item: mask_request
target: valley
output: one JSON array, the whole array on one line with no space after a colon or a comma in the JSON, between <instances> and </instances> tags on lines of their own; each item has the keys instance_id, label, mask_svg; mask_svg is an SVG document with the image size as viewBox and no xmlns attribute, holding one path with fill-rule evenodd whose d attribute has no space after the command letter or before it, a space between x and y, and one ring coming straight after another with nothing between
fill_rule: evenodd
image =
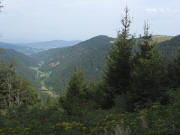
<instances>
[{"instance_id":1,"label":"valley","mask_svg":"<svg viewBox=\"0 0 180 135\"><path fill-rule=\"evenodd\" d=\"M55 98L59 96L54 92L54 91L53 87L47 87L46 85L46 81L49 77L51 75L51 71L47 73L43 72L38 69L41 67L30 67L30 70L32 70L36 72L35 79L36 81L40 83L40 88L41 92L47 95L51 95L50 96ZM40 64L37 64L41 66L41 62Z\"/></svg>"},{"instance_id":2,"label":"valley","mask_svg":"<svg viewBox=\"0 0 180 135\"><path fill-rule=\"evenodd\" d=\"M51 49L44 51L28 56L10 49L5 49L5 51L0 57L1 60L5 60L12 61L13 58L17 63L17 72L23 76L29 79L37 91L46 95L50 95L53 97L57 97L58 94L62 92L67 84L70 77L73 72L74 72L75 68L82 68L86 81L93 80L98 81L101 76L103 72L104 66L105 68L106 55L109 53L111 45L115 39L110 37L100 35L72 46L67 46L67 47ZM160 44L157 46L164 56L168 59L178 54L175 52L179 46L180 35L175 37L155 35L152 40Z\"/></svg>"}]
</instances>

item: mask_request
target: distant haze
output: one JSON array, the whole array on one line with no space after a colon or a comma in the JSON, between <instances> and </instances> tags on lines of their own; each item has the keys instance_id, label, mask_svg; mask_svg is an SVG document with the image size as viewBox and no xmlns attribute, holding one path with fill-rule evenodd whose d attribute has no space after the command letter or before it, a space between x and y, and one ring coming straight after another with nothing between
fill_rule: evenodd
<instances>
[{"instance_id":1,"label":"distant haze","mask_svg":"<svg viewBox=\"0 0 180 135\"><path fill-rule=\"evenodd\" d=\"M151 26L151 30L152 34L167 35L176 35L180 34L179 23L180 25L180 0L114 0L3 0L2 3L4 6L0 15L0 41L15 43L24 42L36 42L40 41L61 40L84 40L92 37L98 35L107 35L115 38L117 31L121 28L120 21L121 16L122 18L123 9L127 4L130 9L130 15L133 17L132 22L133 22L131 32L138 34L142 33L144 20L149 20Z\"/></svg>"},{"instance_id":2,"label":"distant haze","mask_svg":"<svg viewBox=\"0 0 180 135\"><path fill-rule=\"evenodd\" d=\"M31 43L17 44L19 45L29 47L38 49L47 50L53 48L60 48L65 47L72 46L79 43L80 42L82 42L78 40L74 41L76 40L72 41L57 40L52 40L54 41L50 41L38 42Z\"/></svg>"}]
</instances>

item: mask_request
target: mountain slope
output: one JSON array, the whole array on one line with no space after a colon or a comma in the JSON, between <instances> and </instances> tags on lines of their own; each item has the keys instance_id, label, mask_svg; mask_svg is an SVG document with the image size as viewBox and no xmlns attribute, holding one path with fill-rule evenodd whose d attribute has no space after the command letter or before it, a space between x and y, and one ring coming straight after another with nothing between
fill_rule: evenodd
<instances>
[{"instance_id":1,"label":"mountain slope","mask_svg":"<svg viewBox=\"0 0 180 135\"><path fill-rule=\"evenodd\" d=\"M111 43L109 43L115 39L105 36L98 36L93 38L86 41L80 43L74 46L70 47L56 49L52 49L47 51L42 52L35 56L36 60L37 59L43 63L40 68L41 71L46 72L46 73L51 72L50 76L46 79L46 84L48 88L53 88L54 91L59 92L66 85L69 78L72 73L76 67L81 67L85 75L86 80L93 78L97 80L99 78L105 63L105 56L109 51Z\"/></svg>"},{"instance_id":2,"label":"mountain slope","mask_svg":"<svg viewBox=\"0 0 180 135\"><path fill-rule=\"evenodd\" d=\"M160 43L158 49L159 47L159 49L162 53L163 55L169 58L175 57L177 55L177 51L179 47L180 49L180 35L179 35L175 37L170 40L165 41Z\"/></svg>"}]
</instances>

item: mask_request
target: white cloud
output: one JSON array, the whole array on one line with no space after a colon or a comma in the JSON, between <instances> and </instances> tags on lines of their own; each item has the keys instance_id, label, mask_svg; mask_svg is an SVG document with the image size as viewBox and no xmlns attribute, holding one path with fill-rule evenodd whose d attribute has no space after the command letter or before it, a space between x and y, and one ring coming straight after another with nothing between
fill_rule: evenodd
<instances>
[{"instance_id":1,"label":"white cloud","mask_svg":"<svg viewBox=\"0 0 180 135\"><path fill-rule=\"evenodd\" d=\"M157 9L155 8L148 8L147 7L146 12L150 14L151 13L156 13L157 11Z\"/></svg>"},{"instance_id":2,"label":"white cloud","mask_svg":"<svg viewBox=\"0 0 180 135\"><path fill-rule=\"evenodd\" d=\"M180 10L176 9L166 8L146 8L146 12L149 14L159 13L164 14L180 14Z\"/></svg>"}]
</instances>

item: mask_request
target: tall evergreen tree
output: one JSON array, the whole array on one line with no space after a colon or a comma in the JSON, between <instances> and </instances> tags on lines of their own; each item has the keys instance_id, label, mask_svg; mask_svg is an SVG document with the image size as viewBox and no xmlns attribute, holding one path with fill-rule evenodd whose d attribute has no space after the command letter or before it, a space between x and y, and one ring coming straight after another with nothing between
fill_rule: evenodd
<instances>
[{"instance_id":1,"label":"tall evergreen tree","mask_svg":"<svg viewBox=\"0 0 180 135\"><path fill-rule=\"evenodd\" d=\"M163 88L162 84L165 71L164 68L160 55L156 48L156 44L152 42L151 41L151 35L149 35L149 26L146 22L145 24L144 29L144 35L140 41L139 40L138 46L140 50L134 59L134 63L132 75L134 85L133 86L133 98L132 103L139 106L144 107L146 106L146 104L154 102L161 98L164 89Z\"/></svg>"},{"instance_id":2,"label":"tall evergreen tree","mask_svg":"<svg viewBox=\"0 0 180 135\"><path fill-rule=\"evenodd\" d=\"M114 42L114 43L111 48L109 55L107 58L107 64L105 72L104 77L103 77L105 85L106 85L105 92L107 96L107 102L105 108L110 108L114 105L114 101L113 101L115 96L127 93L130 89L131 75L131 65L132 49L132 45L133 41L131 37L130 36L129 30L131 22L129 15L129 11L127 7L125 9L125 15L123 19L121 21L122 26L122 30L118 33L118 37Z\"/></svg>"}]
</instances>

